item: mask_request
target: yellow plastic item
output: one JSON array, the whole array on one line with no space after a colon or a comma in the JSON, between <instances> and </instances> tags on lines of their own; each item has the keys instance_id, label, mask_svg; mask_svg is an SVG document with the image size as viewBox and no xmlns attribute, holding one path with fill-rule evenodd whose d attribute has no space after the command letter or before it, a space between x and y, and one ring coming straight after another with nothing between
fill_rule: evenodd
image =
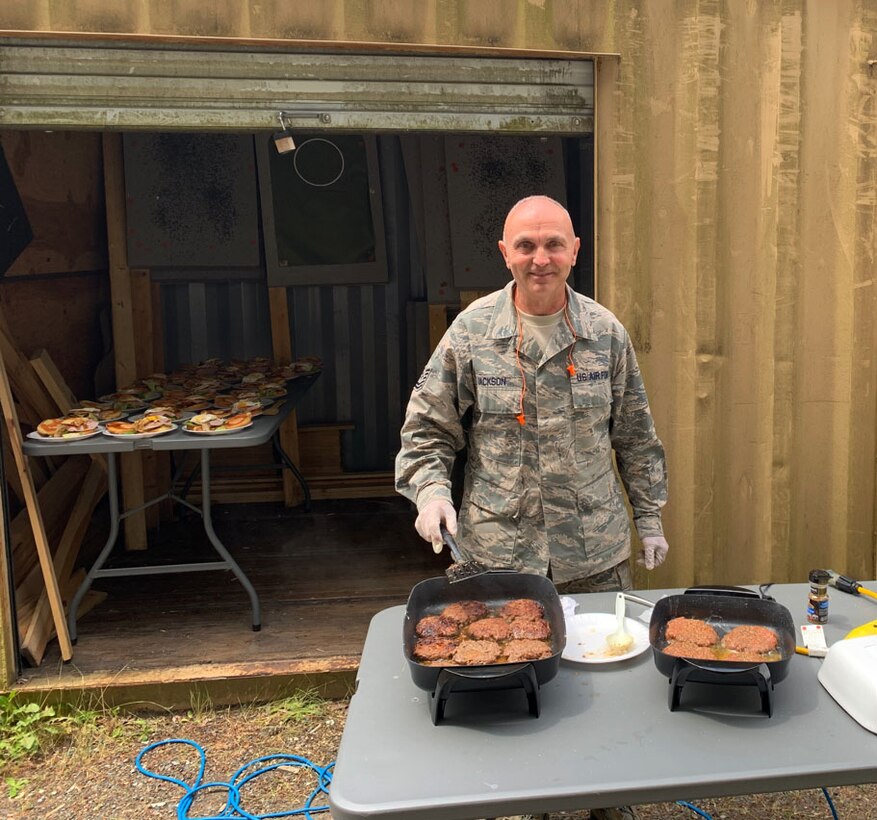
<instances>
[{"instance_id":1,"label":"yellow plastic item","mask_svg":"<svg viewBox=\"0 0 877 820\"><path fill-rule=\"evenodd\" d=\"M877 620L873 620L871 621L856 627L847 634L844 638L844 640L854 638L877 635Z\"/></svg>"}]
</instances>

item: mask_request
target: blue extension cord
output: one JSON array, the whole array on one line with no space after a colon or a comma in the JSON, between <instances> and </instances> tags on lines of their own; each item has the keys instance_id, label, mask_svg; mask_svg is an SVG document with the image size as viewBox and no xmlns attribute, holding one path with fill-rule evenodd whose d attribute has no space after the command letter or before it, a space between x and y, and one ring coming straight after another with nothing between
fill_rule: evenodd
<instances>
[{"instance_id":1,"label":"blue extension cord","mask_svg":"<svg viewBox=\"0 0 877 820\"><path fill-rule=\"evenodd\" d=\"M135 760L135 766L140 773L152 778L172 783L184 789L185 793L177 805L177 820L226 820L230 818L243 818L247 820L262 820L300 815L307 820L314 820L311 814L330 810L328 805L314 806L313 801L320 795L327 795L332 776L333 762L324 767L319 767L306 758L285 754L274 754L254 759L238 769L228 782L216 782L202 783L206 762L206 753L198 743L185 739L168 739L153 743L141 750ZM257 815L247 812L241 805L241 790L246 784L262 774L287 766L303 767L312 770L317 776L317 784L301 808L286 811ZM190 746L197 751L200 759L198 774L194 783L190 785L176 778L151 771L142 764L144 756L159 746L178 744ZM197 817L190 815L189 811L199 793L217 789L227 790L228 794L222 814L208 817ZM247 770L267 763L246 774Z\"/></svg>"},{"instance_id":2,"label":"blue extension cord","mask_svg":"<svg viewBox=\"0 0 877 820\"><path fill-rule=\"evenodd\" d=\"M710 820L714 820L710 815L698 807L686 801L678 800L676 804L690 810L699 816ZM831 796L825 787L821 787L822 792L828 804L833 820L839 820L837 812Z\"/></svg>"},{"instance_id":3,"label":"blue extension cord","mask_svg":"<svg viewBox=\"0 0 877 820\"><path fill-rule=\"evenodd\" d=\"M313 801L319 794L327 794L332 778L333 762L324 767L317 766L307 759L296 755L274 754L254 759L239 768L228 782L201 783L206 766L206 753L198 743L185 739L168 739L150 744L139 752L135 760L135 768L145 776L172 783L184 789L185 793L177 805L177 820L224 820L237 817L247 820L262 820L301 815L307 820L314 820L311 813L329 811L329 805L313 806ZM260 815L251 814L241 807L241 788L258 776L285 766L307 767L317 774L318 782L301 808ZM173 744L187 745L195 749L199 756L199 769L195 782L191 785L173 777L156 773L146 768L142 762L145 755L158 747ZM199 793L212 789L226 789L228 794L223 814L197 818L188 813ZM706 820L714 820L709 814L698 807L686 801L678 800L677 805L688 809ZM834 820L839 820L832 798L826 788L821 788ZM245 771L268 761L276 761L255 770L244 776Z\"/></svg>"}]
</instances>

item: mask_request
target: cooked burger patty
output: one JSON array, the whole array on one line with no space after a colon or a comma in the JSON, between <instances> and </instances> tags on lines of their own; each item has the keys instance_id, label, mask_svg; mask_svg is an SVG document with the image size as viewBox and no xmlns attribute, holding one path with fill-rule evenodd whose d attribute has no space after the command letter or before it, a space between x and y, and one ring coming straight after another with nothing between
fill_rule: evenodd
<instances>
[{"instance_id":1,"label":"cooked burger patty","mask_svg":"<svg viewBox=\"0 0 877 820\"><path fill-rule=\"evenodd\" d=\"M497 642L490 640L464 640L458 646L453 655L453 661L460 665L481 665L494 663L501 653L501 648Z\"/></svg>"},{"instance_id":2,"label":"cooked burger patty","mask_svg":"<svg viewBox=\"0 0 877 820\"><path fill-rule=\"evenodd\" d=\"M451 604L442 611L441 616L448 618L460 624L466 624L489 616L489 609L487 605L481 602L469 600L471 601L462 601Z\"/></svg>"},{"instance_id":3,"label":"cooked burger patty","mask_svg":"<svg viewBox=\"0 0 877 820\"><path fill-rule=\"evenodd\" d=\"M766 653L775 650L779 644L776 634L767 627L755 625L741 625L730 630L722 639L722 646L733 651L743 652Z\"/></svg>"},{"instance_id":4,"label":"cooked burger patty","mask_svg":"<svg viewBox=\"0 0 877 820\"><path fill-rule=\"evenodd\" d=\"M505 648L505 652L509 663L515 663L530 660L534 660L543 659L551 656L551 649L547 642L541 640L523 639L509 641Z\"/></svg>"},{"instance_id":5,"label":"cooked burger patty","mask_svg":"<svg viewBox=\"0 0 877 820\"><path fill-rule=\"evenodd\" d=\"M715 630L703 620L680 617L669 620L666 626L665 636L668 641L681 641L702 646L711 646L717 643L718 636Z\"/></svg>"},{"instance_id":6,"label":"cooked burger patty","mask_svg":"<svg viewBox=\"0 0 877 820\"><path fill-rule=\"evenodd\" d=\"M551 630L549 622L543 618L532 619L526 618L516 618L511 621L511 636L515 639L527 639L544 640L550 636Z\"/></svg>"},{"instance_id":7,"label":"cooked burger patty","mask_svg":"<svg viewBox=\"0 0 877 820\"><path fill-rule=\"evenodd\" d=\"M509 622L504 619L495 617L491 617L475 621L467 626L467 633L469 637L479 640L486 639L498 641L503 641L508 639L511 634L511 628Z\"/></svg>"},{"instance_id":8,"label":"cooked burger patty","mask_svg":"<svg viewBox=\"0 0 877 820\"><path fill-rule=\"evenodd\" d=\"M419 639L416 643L413 650L414 657L424 661L432 661L444 659L450 659L453 655L457 647L457 643L454 639L438 637L428 637Z\"/></svg>"},{"instance_id":9,"label":"cooked burger patty","mask_svg":"<svg viewBox=\"0 0 877 820\"><path fill-rule=\"evenodd\" d=\"M458 624L449 618L435 615L425 617L419 620L414 631L421 637L452 637L458 634L459 628Z\"/></svg>"},{"instance_id":10,"label":"cooked burger patty","mask_svg":"<svg viewBox=\"0 0 877 820\"><path fill-rule=\"evenodd\" d=\"M508 602L501 608L500 615L508 619L524 617L533 619L543 617L544 613L543 607L538 601L531 599L516 599Z\"/></svg>"},{"instance_id":11,"label":"cooked burger patty","mask_svg":"<svg viewBox=\"0 0 877 820\"><path fill-rule=\"evenodd\" d=\"M668 655L679 657L703 660L716 660L715 646L703 646L690 641L672 641L664 647L663 652Z\"/></svg>"}]
</instances>

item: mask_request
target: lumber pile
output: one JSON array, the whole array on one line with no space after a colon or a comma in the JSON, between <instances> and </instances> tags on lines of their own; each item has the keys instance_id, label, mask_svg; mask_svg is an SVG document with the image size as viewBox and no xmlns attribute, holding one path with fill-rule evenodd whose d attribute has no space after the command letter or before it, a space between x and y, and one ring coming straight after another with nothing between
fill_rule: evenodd
<instances>
[{"instance_id":1,"label":"lumber pile","mask_svg":"<svg viewBox=\"0 0 877 820\"><path fill-rule=\"evenodd\" d=\"M51 597L51 585L41 564L39 546L43 539L50 555L53 574L65 610L83 576L83 571L75 572L78 554L94 510L106 491L106 464L102 455L23 459L23 470L15 469L21 456L20 443L11 434L3 437L9 503L11 568L15 594L15 607L20 653L25 662L33 666L39 665L50 641L57 636ZM22 435L36 427L41 419L61 416L77 402L46 351L39 351L29 358L22 353L11 336L5 315L0 308L0 351L14 405L13 419L19 423ZM105 597L95 591L86 596L80 608L82 614ZM35 508L29 504L28 489L31 484L35 492Z\"/></svg>"}]
</instances>

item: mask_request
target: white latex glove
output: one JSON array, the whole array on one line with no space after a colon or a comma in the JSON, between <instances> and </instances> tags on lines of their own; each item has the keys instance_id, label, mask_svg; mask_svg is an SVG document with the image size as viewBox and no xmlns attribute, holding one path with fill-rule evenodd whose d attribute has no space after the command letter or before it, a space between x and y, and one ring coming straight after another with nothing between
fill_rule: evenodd
<instances>
[{"instance_id":1,"label":"white latex glove","mask_svg":"<svg viewBox=\"0 0 877 820\"><path fill-rule=\"evenodd\" d=\"M643 566L648 570L652 570L661 565L665 559L669 550L669 545L665 538L658 536L649 536L642 538L642 548L637 559L637 563Z\"/></svg>"},{"instance_id":2,"label":"white latex glove","mask_svg":"<svg viewBox=\"0 0 877 820\"><path fill-rule=\"evenodd\" d=\"M456 535L457 529L457 518L455 509L451 503L443 499L436 499L429 502L420 512L415 522L415 529L421 537L432 544L435 553L440 553L445 545L440 530L440 524L443 524L451 535Z\"/></svg>"}]
</instances>

